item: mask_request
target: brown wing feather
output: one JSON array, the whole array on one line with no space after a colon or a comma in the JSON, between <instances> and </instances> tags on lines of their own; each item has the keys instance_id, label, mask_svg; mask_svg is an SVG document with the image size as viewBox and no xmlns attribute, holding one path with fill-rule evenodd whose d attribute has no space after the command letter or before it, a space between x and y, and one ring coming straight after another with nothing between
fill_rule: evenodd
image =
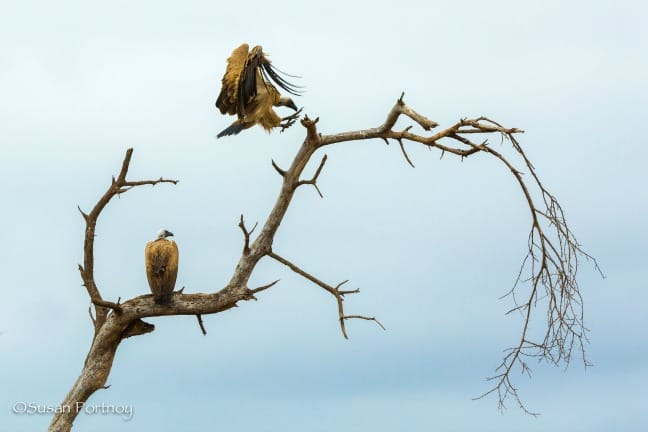
<instances>
[{"instance_id":1,"label":"brown wing feather","mask_svg":"<svg viewBox=\"0 0 648 432\"><path fill-rule=\"evenodd\" d=\"M258 88L259 80L263 81L259 72L259 68L265 59L261 46L255 46L249 53L248 57L242 72L239 84L237 100L238 104L237 108L239 116L243 116L250 112L249 104L254 102L258 92Z\"/></svg>"},{"instance_id":2,"label":"brown wing feather","mask_svg":"<svg viewBox=\"0 0 648 432\"><path fill-rule=\"evenodd\" d=\"M255 46L250 52L239 82L238 97L238 112L240 117L250 112L249 104L253 102L265 88L272 98L276 95L273 105L278 101L280 96L278 91L274 84L294 95L300 95L299 87L290 83L282 77L272 65L270 60L262 50L262 46ZM264 89L259 85L263 83Z\"/></svg>"},{"instance_id":3,"label":"brown wing feather","mask_svg":"<svg viewBox=\"0 0 648 432\"><path fill-rule=\"evenodd\" d=\"M281 119L273 109L281 96L275 87L267 82L261 77L261 73L257 70L256 95L253 103L248 108L249 113L246 117L246 119L262 126L268 132L280 124Z\"/></svg>"},{"instance_id":4,"label":"brown wing feather","mask_svg":"<svg viewBox=\"0 0 648 432\"><path fill-rule=\"evenodd\" d=\"M239 81L248 59L249 45L244 43L233 51L227 61L227 66L226 71L222 79L222 86L221 91L216 101L216 105L220 110L222 114L228 114L232 115L237 114L238 110Z\"/></svg>"},{"instance_id":5,"label":"brown wing feather","mask_svg":"<svg viewBox=\"0 0 648 432\"><path fill-rule=\"evenodd\" d=\"M157 303L162 303L168 301L172 294L174 289L177 276L179 255L178 249L175 242L165 239L158 239L147 244L145 250L145 260L147 277L151 291Z\"/></svg>"}]
</instances>

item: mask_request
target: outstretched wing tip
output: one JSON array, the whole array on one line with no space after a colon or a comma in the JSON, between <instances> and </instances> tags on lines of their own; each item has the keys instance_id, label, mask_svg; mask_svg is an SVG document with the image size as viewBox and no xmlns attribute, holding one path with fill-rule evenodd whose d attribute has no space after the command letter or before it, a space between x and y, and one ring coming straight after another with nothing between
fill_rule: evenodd
<instances>
[{"instance_id":1,"label":"outstretched wing tip","mask_svg":"<svg viewBox=\"0 0 648 432\"><path fill-rule=\"evenodd\" d=\"M271 80L275 83L280 87L292 95L299 96L304 92L301 90L303 87L292 83L286 80L282 75L284 75L297 78L297 76L290 75L281 71L277 68L272 65L269 61L260 63L260 68L263 75L266 80Z\"/></svg>"}]
</instances>

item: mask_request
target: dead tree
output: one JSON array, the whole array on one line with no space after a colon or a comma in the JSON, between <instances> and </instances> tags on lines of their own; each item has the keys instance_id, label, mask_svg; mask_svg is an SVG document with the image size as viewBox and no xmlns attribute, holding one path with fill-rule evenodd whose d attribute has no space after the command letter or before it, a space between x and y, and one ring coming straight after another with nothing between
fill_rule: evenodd
<instances>
[{"instance_id":1,"label":"dead tree","mask_svg":"<svg viewBox=\"0 0 648 432\"><path fill-rule=\"evenodd\" d=\"M386 143L397 142L407 163L414 165L406 150L405 143L420 145L462 158L482 154L497 158L517 180L529 209L531 225L528 241L528 252L517 275L517 282L509 293L515 304L509 313L518 312L523 318L519 340L506 354L493 377L491 389L484 394L497 393L500 407L511 397L526 411L511 380L511 372L516 366L524 372L530 371L524 359L531 357L543 359L557 365L569 363L575 348L585 361L584 345L587 341L587 331L583 324L582 300L576 276L580 259L595 260L582 250L566 222L563 210L555 198L543 185L515 137L524 131L514 128L507 128L487 118L462 119L446 129L433 133L438 124L414 111L405 104L401 94L382 125L375 128L325 135L317 131L318 119L312 120L306 116L301 122L306 131L306 136L290 166L284 170L272 160L272 165L282 179L282 185L273 210L254 238L254 228L248 229L242 215L239 224L244 238L241 256L227 285L212 293L191 293L175 292L169 304L156 304L152 295L146 294L124 301L111 302L103 298L94 278L94 252L95 228L101 212L111 199L138 186L178 182L166 179L136 181L126 180L133 149L127 151L119 174L89 213L81 212L86 224L83 265L79 265L80 274L94 309L89 311L94 327L94 337L80 375L60 406L72 408L55 413L49 428L51 432L70 431L79 410L75 408L86 402L95 391L105 388L117 348L124 339L152 332L155 327L143 320L149 317L185 315L196 315L201 329L205 333L201 315L217 313L233 308L240 302L255 299L259 293L272 287L277 281L255 288L248 287L248 281L258 262L265 257L275 260L329 293L337 306L337 319L343 336L347 338L346 322L353 319L370 320L382 327L377 318L347 313L344 308L345 296L358 293L359 289L347 290L342 288L345 283L331 284L321 280L273 249L273 239L298 188L311 185L321 196L317 183L328 157L324 154L310 180L302 178L303 171L315 153L328 146L356 140L382 139ZM531 176L523 177L522 171L501 153L490 146L487 140L474 138L497 135L510 143L520 165ZM545 332L538 339L529 333L528 325L537 314L546 318ZM405 116L412 120L424 130L421 134L413 132L411 125L402 130L394 130L398 118Z\"/></svg>"}]
</instances>

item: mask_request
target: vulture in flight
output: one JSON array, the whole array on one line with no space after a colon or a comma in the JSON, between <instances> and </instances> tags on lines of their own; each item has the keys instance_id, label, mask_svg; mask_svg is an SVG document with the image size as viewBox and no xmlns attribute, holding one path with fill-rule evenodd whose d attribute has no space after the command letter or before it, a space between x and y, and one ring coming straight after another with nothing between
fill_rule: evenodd
<instances>
[{"instance_id":1,"label":"vulture in flight","mask_svg":"<svg viewBox=\"0 0 648 432\"><path fill-rule=\"evenodd\" d=\"M227 61L227 68L222 80L222 88L215 104L222 114L237 115L237 120L217 135L217 138L237 134L242 130L249 128L256 124L260 125L269 133L273 128L281 126L281 131L292 125L301 112L290 97L282 97L272 82L287 92L293 95L300 95L299 87L290 83L280 75L280 71L272 66L271 62L260 46L256 46L249 51L249 45L244 43L233 51ZM293 115L281 119L274 110L274 106L287 106L296 111Z\"/></svg>"},{"instance_id":2,"label":"vulture in flight","mask_svg":"<svg viewBox=\"0 0 648 432\"><path fill-rule=\"evenodd\" d=\"M168 238L174 234L162 228L157 235L157 239L147 243L145 249L145 265L148 282L156 303L161 304L168 302L172 296L177 276L179 255L178 248L175 242Z\"/></svg>"}]
</instances>

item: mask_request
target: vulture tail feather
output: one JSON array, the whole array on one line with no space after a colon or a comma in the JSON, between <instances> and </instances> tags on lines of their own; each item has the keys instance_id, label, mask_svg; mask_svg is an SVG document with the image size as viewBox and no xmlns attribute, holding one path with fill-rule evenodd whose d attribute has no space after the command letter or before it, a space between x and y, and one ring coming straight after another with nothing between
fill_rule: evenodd
<instances>
[{"instance_id":1,"label":"vulture tail feather","mask_svg":"<svg viewBox=\"0 0 648 432\"><path fill-rule=\"evenodd\" d=\"M236 121L222 131L217 135L217 138L221 138L225 136L234 135L238 134L240 132L244 129L245 129L245 126L243 122Z\"/></svg>"}]
</instances>

